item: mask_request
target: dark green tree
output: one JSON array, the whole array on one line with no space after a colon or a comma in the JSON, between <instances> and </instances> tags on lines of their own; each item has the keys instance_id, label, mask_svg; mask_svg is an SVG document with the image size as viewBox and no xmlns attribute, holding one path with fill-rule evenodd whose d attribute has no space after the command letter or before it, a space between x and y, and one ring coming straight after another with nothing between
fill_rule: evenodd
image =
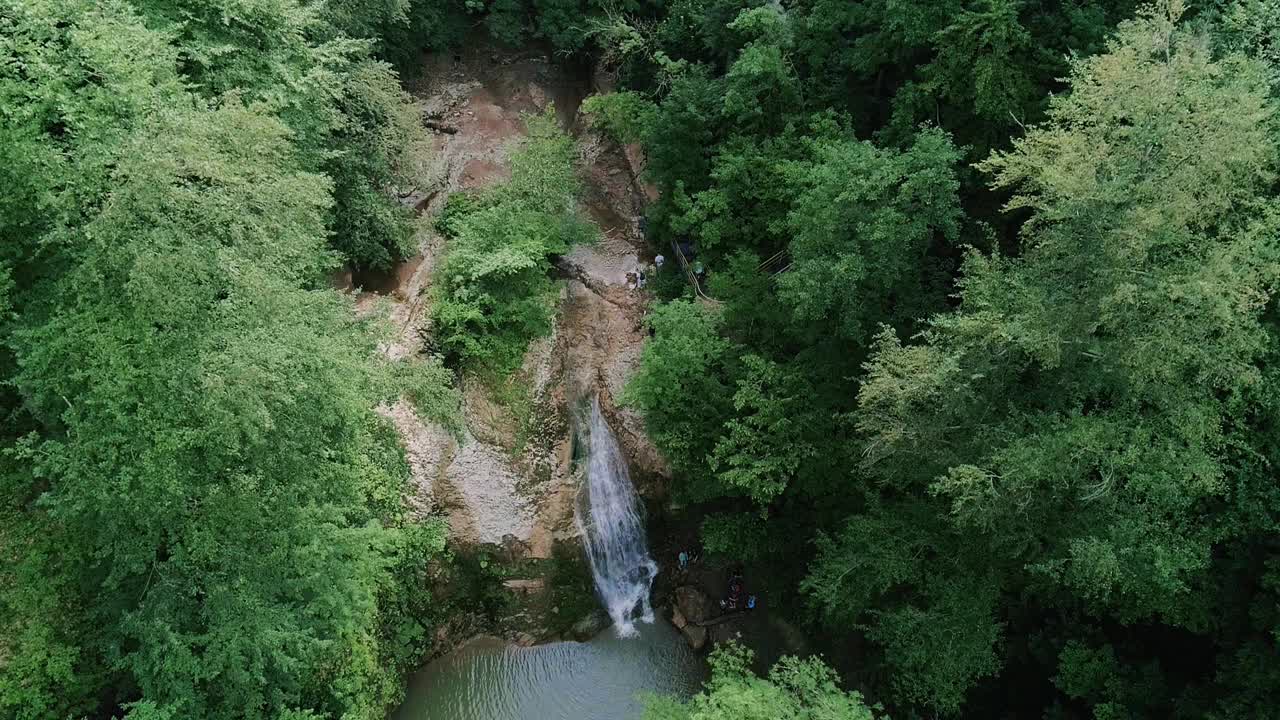
<instances>
[{"instance_id":1,"label":"dark green tree","mask_svg":"<svg viewBox=\"0 0 1280 720\"><path fill-rule=\"evenodd\" d=\"M891 332L882 336L859 395L859 425L866 437L866 472L878 499L838 536L823 541L807 587L826 612L866 622L868 636L882 644L896 684L919 681L910 653L941 646L933 631L950 623L970 634L988 627L954 669L919 691L899 687L905 700L954 711L974 678L994 670L1000 592L1061 612L1078 611L1107 624L1153 623L1201 634L1213 627L1207 586L1218 549L1255 529L1217 513L1252 483L1235 458L1263 449L1250 431L1250 397L1264 380L1262 367L1275 338L1263 316L1279 269L1270 188L1277 158L1265 74L1242 57L1213 58L1203 37L1179 28L1177 3L1124 25L1106 54L1073 63L1070 93L1053 99L1047 122L980 166L1013 193L1009 211L1029 211L1019 258L971 253L964 266L958 312L936 316L918 343L901 344ZM918 551L868 554L870 535L917 538ZM1108 704L1143 695L1127 691L1090 696ZM867 597L867 575L892 579L876 585L884 595ZM903 611L934 619L918 626L904 622ZM1087 694L1075 681L1064 686L1077 697Z\"/></svg>"}]
</instances>

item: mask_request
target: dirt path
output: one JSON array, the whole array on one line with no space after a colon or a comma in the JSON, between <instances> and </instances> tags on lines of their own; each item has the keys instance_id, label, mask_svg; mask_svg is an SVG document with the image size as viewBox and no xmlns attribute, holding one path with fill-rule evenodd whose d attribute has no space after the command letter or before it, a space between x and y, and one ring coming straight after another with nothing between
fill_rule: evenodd
<instances>
[{"instance_id":1,"label":"dirt path","mask_svg":"<svg viewBox=\"0 0 1280 720\"><path fill-rule=\"evenodd\" d=\"M566 282L553 335L532 344L519 372L496 390L464 377L464 405L469 437L457 444L442 429L420 421L404 400L380 411L393 421L405 444L416 492L410 503L421 513L445 510L455 542L499 544L511 536L528 546L533 557L549 557L553 542L576 535L572 515L576 485L570 474L571 441L570 404L597 392L642 479L666 474L659 455L644 436L638 415L617 409L615 400L638 359L645 337L640 327L647 296L625 287L625 273L642 264L636 220L644 202L634 183L635 169L624 150L585 127L576 113L591 84L550 63L545 56L527 53L501 54L478 46L465 51L425 56L423 80L409 89L422 102L426 124L435 129L436 169L432 184L407 196L404 201L428 216L437 213L450 191L484 187L506 179L512 145L525 134L523 114L543 111L552 102L563 125L578 137L585 188L582 210L602 228L600 243L575 249L559 263ZM355 277L358 313L386 307L399 332L382 349L394 359L418 352L428 315L427 291L445 242L424 223L417 236L419 253L383 277Z\"/></svg>"}]
</instances>

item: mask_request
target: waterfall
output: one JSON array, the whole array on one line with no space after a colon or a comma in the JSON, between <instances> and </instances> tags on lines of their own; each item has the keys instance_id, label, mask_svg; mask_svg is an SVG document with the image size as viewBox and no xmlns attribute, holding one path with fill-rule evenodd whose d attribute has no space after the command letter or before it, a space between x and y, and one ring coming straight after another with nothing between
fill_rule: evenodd
<instances>
[{"instance_id":1,"label":"waterfall","mask_svg":"<svg viewBox=\"0 0 1280 720\"><path fill-rule=\"evenodd\" d=\"M635 635L635 618L652 623L653 613L649 598L650 587L657 572L657 565L649 556L644 526L639 511L637 494L631 481L625 459L595 397L591 405L589 422L579 423L578 442L585 451L581 456L586 458L585 481L580 484L575 513L575 521L582 536L597 590L620 636Z\"/></svg>"}]
</instances>

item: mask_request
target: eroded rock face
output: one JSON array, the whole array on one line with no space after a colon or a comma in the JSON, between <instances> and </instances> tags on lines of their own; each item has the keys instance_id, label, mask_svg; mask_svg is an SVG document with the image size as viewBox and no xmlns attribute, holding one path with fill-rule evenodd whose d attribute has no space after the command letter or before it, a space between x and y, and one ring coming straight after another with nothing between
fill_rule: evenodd
<instances>
[{"instance_id":1,"label":"eroded rock face","mask_svg":"<svg viewBox=\"0 0 1280 720\"><path fill-rule=\"evenodd\" d=\"M652 495L667 472L665 462L644 434L640 416L617 405L623 387L636 367L646 337L641 325L648 293L626 288L626 274L647 264L637 220L645 202L644 190L636 180L637 157L595 132L576 114L590 82L562 71L545 57L528 54L499 54L477 47L456 58L453 53L427 56L422 81L410 89L421 102L425 125L435 131L435 157L430 186L405 192L405 202L429 215L439 210L450 191L485 187L508 178L511 148L525 134L524 114L540 112L553 103L563 126L572 130L579 142L584 190L581 211L600 227L600 242L576 248L560 261L560 271L566 278L553 335L531 344L520 371L499 392L467 377L463 381L467 433L461 442L416 416L404 400L380 410L392 421L404 441L414 485L409 504L420 514L445 511L454 543L495 545L514 558L547 558L555 542L576 537L573 512L576 483L571 475L572 417L575 405L597 395L626 455L642 493ZM419 352L429 323L429 286L446 244L425 222L418 236L420 252L385 278L354 278L357 312L387 311L397 331L382 350L393 359Z\"/></svg>"},{"instance_id":2,"label":"eroded rock face","mask_svg":"<svg viewBox=\"0 0 1280 720\"><path fill-rule=\"evenodd\" d=\"M627 459L638 490L651 497L664 493L668 466L645 435L640 415L617 405L625 383L637 367L646 336L642 324L649 293L626 287L627 273L650 264L637 221L647 199L636 178L640 155L603 138L577 116L577 107L589 88L542 57L525 54L500 55L495 62L490 51L475 48L455 61L452 53L427 57L423 81L411 89L423 106L424 123L437 132L430 186L405 191L402 201L429 216L439 211L451 191L486 187L508 178L511 148L525 133L523 114L542 111L553 101L562 125L577 137L584 191L579 210L600 228L600 242L574 249L557 264L564 282L553 333L531 344L518 372L502 387L490 387L471 376L461 378L467 431L461 441L417 417L406 400L380 408L402 437L412 477L409 505L420 516L443 513L448 518L450 541L456 546L492 545L482 550L521 572L503 582L504 591L518 599L516 614L496 624L459 624L448 633L457 640L483 628L524 644L563 637L587 641L612 624L604 611L593 612L568 629L577 609L561 617L555 603L585 599L542 575L557 543L578 541L574 513L577 483L572 470L574 407L596 395ZM419 353L430 327L430 283L448 244L425 220L417 233L419 252L382 279L359 274L334 281L354 293L358 313L386 312L396 330L381 349L392 359ZM706 629L690 625L686 635L696 649L708 642Z\"/></svg>"}]
</instances>

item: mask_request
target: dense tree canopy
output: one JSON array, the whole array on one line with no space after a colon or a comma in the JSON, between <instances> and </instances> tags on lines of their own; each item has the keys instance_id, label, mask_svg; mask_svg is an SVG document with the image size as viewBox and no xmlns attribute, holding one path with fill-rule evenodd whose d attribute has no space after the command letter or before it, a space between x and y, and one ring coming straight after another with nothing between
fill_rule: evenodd
<instances>
[{"instance_id":1,"label":"dense tree canopy","mask_svg":"<svg viewBox=\"0 0 1280 720\"><path fill-rule=\"evenodd\" d=\"M356 321L349 304L320 283L339 258L327 245L337 186L320 172L319 136L290 119L310 118L322 98L292 91L289 73L308 72L287 49L311 47L296 37L265 36L260 46L280 57L234 51L242 24L200 14L211 7L58 1L5 5L0 84L7 197L2 218L6 297L0 366L5 371L2 512L0 711L7 717L268 718L322 714L377 718L400 691L392 668L413 662L419 651L408 640L425 629L402 598L400 564L441 550L441 527L406 524L400 497L408 472L403 456L375 405L409 389L432 418L451 421L450 377L430 360L391 364L378 358L376 321ZM384 66L345 64L334 82L402 95ZM253 17L263 23L297 21L281 3ZM383 133L376 118L361 132Z\"/></svg>"},{"instance_id":2,"label":"dense tree canopy","mask_svg":"<svg viewBox=\"0 0 1280 720\"><path fill-rule=\"evenodd\" d=\"M402 674L423 656L433 618L423 570L445 547L440 522L410 519L402 500L408 463L378 405L407 395L425 417L460 431L452 373L430 354L392 363L379 353L380 320L359 318L325 280L338 267L386 269L409 253L416 221L397 197L428 182L430 142L398 76L420 72L420 52L474 41L537 46L610 75L618 90L586 101L588 119L619 141L640 144L657 198L646 210L650 251L686 247L708 271L699 295L667 263L646 322L652 332L624 394L671 465L674 493L714 559L746 562L780 592L775 606L804 624L830 659L785 659L759 678L740 649L718 650L707 690L690 700L654 699L648 718L1252 718L1272 716L1280 672L1280 491L1277 192L1280 5L1272 0L1070 0L624 0L255 0L0 0L0 548L0 716L22 718L377 718L398 699ZM433 345L452 365L503 375L554 321L553 258L592 234L576 212L575 146L550 115L531 118L509 182L482 193L452 195L436 223L448 246L429 298Z\"/></svg>"},{"instance_id":3,"label":"dense tree canopy","mask_svg":"<svg viewBox=\"0 0 1280 720\"><path fill-rule=\"evenodd\" d=\"M1031 4L798 3L780 10L745 2L708 4L701 17L730 17L718 35L686 16L664 18L642 49L618 55L630 90L589 104L600 126L649 150L648 174L664 192L653 211L657 239L682 238L711 266L709 289L719 303L674 299L650 318L655 333L628 393L683 480L677 491L716 513L702 525L706 548L790 573L822 630L862 646L857 675L900 714L953 715L1012 710L996 687L1024 680L1048 685L1017 700L1017 716L1246 717L1266 713L1254 688L1276 677L1262 647L1274 644L1273 582L1274 474L1274 293L1280 268L1275 222L1274 8L1265 3L1224 3L1192 14L1179 2L1165 2L1115 26L1122 4L1076 4L1060 11ZM793 552L808 546L813 560L797 574ZM741 540L734 527L752 527L768 539Z\"/></svg>"}]
</instances>

